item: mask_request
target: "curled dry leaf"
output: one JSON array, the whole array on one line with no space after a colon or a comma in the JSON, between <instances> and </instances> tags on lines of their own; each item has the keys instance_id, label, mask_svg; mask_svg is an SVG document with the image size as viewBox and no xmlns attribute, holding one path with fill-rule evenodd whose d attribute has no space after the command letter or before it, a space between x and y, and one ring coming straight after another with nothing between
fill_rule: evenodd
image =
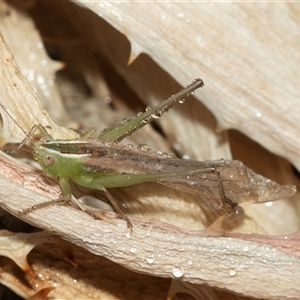
<instances>
[{"instance_id":1,"label":"curled dry leaf","mask_svg":"<svg viewBox=\"0 0 300 300\"><path fill-rule=\"evenodd\" d=\"M220 130L234 128L242 132L265 147L270 151L288 159L299 169L300 165L299 153L300 143L298 138L299 126L298 118L300 111L298 97L300 90L298 82L299 74L299 42L300 27L297 16L300 8L293 3L236 3L175 3L155 2L149 11L148 3L119 3L89 1L80 4L87 7L106 20L126 36L131 42L132 55L136 57L141 53L146 53L181 84L185 84L186 78L204 76L206 88L199 98L215 115ZM106 47L108 56L112 58L112 48ZM100 43L106 44L104 35ZM150 71L146 68L143 74ZM128 80L133 80L128 76Z\"/></svg>"},{"instance_id":2,"label":"curled dry leaf","mask_svg":"<svg viewBox=\"0 0 300 300\"><path fill-rule=\"evenodd\" d=\"M21 73L28 81L37 94L43 106L56 122L66 124L68 119L67 113L61 113L64 112L59 92L55 84L55 72L62 68L62 63L56 62L49 58L45 50L44 46L38 33L35 29L33 21L20 11L18 10L11 10L8 5L1 1L0 4L0 16L1 20L0 25L0 30L6 41L9 45L10 49L14 55ZM33 64L35 67L31 68Z\"/></svg>"},{"instance_id":3,"label":"curled dry leaf","mask_svg":"<svg viewBox=\"0 0 300 300\"><path fill-rule=\"evenodd\" d=\"M100 256L94 255L81 247L77 247L70 243L64 242L63 244L73 248L78 263L78 267L74 267L67 261L59 250L52 247L49 243L40 245L30 252L28 259L37 277L24 276L16 266L10 260L1 257L0 261L3 268L2 273L0 273L0 282L12 287L14 286L18 293L27 299L37 299L41 300L50 299L73 299L74 296L77 299L122 299L138 299L138 295L142 293L144 300L159 300L165 298L170 281L170 279L165 279L139 274L128 270ZM19 235L15 233L14 240L16 241ZM183 296L176 299L182 300L187 298ZM27 234L27 238L30 239L31 234ZM40 233L41 236L45 233Z\"/></svg>"},{"instance_id":4,"label":"curled dry leaf","mask_svg":"<svg viewBox=\"0 0 300 300\"><path fill-rule=\"evenodd\" d=\"M94 55L105 55L138 95L151 106L179 89L173 79L157 67L150 57L143 55L137 57L140 52L146 52L181 84L205 74L205 90L198 96L217 117L220 128L236 127L257 141L257 135L263 145L288 158L297 165L295 133L298 129L296 125L290 126L297 114L297 104L294 100L298 86L289 75L296 72L294 60L298 55L289 55L281 65L271 55L267 60L255 50L261 48L261 53L273 55L267 40L277 41L273 37L256 39L257 33L250 26L259 26L265 18L254 5L247 4L247 9L238 4L219 6L216 11L208 4L203 4L200 10L194 3L184 7L182 3L171 4L154 3L151 12L144 4L85 2L80 4L93 9L97 14L69 2L51 3L41 1L38 6L32 8L31 15L47 21L47 14L42 14L45 7L53 9L62 21L51 23L54 35L47 40L55 40L55 27L60 33L64 22L78 33L76 39L85 42L81 52L72 52L72 38L66 40L65 57L72 56L74 65L84 51L93 51ZM122 220L115 219L116 225L92 219L82 212L69 207L51 207L20 216L19 211L36 203L59 197L60 189L56 184L28 166L1 155L1 198L1 206L28 222L48 231L54 232L95 254L103 256L131 270L157 276L179 279L187 292L198 296L205 293L213 299L226 298L215 290L203 289L200 283L258 298L279 299L297 299L299 292L299 258L274 248L277 238L253 237L253 242L245 240L247 236L235 236L239 238L206 237L213 234L211 229L196 232L183 230L156 221L148 222L132 217L136 225L131 236ZM189 99L187 103L162 119L160 124L168 140L178 153L199 159L230 158L229 145L225 134L214 134L215 121L213 115L194 99ZM51 126L54 138L74 138L76 134L56 125L42 108L38 98L20 72L7 45L2 38L0 51L2 79L0 83L1 102L27 133L35 123ZM175 193L165 190L169 197L152 197L149 202L132 201L133 212L137 205L142 209L136 209L137 215L151 218L157 204L166 202L171 213L166 212L159 220L176 222L181 226L190 221L190 210L194 211L193 221L200 224L198 229L202 229L206 219L193 199L185 198L181 206ZM8 115L1 113L3 123L2 143L21 141L24 136ZM246 232L271 232L265 226L273 212L268 211L262 220L254 215L253 220L246 219ZM91 76L87 68L83 73L93 92L98 90L97 85L103 85L102 76ZM130 46L127 39L115 31L100 18L99 14L126 35L131 42L132 54L137 59L127 67ZM291 6L287 4L273 9L270 20L277 19L278 10L286 16ZM278 174L288 174L283 182L294 183L287 168L278 169ZM284 230L290 232L298 225L288 218ZM282 98L291 100L284 107L290 114L283 113L279 110ZM285 88L278 86L278 74L290 82ZM298 253L298 236L294 235L293 255ZM200 40L190 31L196 29L203 28ZM257 58L263 59L266 67L258 71ZM274 233L283 228L277 218L274 223ZM69 297L73 298L77 287L69 285ZM62 289L55 289L57 297L67 297ZM235 28L244 28L248 34L239 35ZM138 189L127 193L134 199L138 193ZM251 49L238 48L240 40ZM171 148L165 144L158 145L158 150ZM294 25L291 37L291 43L298 27ZM268 36L269 32L266 25L261 34ZM178 24L178 34L174 35L174 24ZM106 125L111 127L113 118L109 117ZM219 44L215 35L225 37ZM143 16L143 22L137 23L137 16ZM68 271L61 275L64 281L68 276ZM251 23L247 15L256 16ZM283 34L280 38L288 38L289 34ZM35 35L33 44L39 43ZM284 51L285 47L273 47ZM288 52L293 53L292 48L288 46ZM175 207L178 211L171 211L170 207ZM222 18L212 17L218 13ZM89 268L83 258L82 264ZM234 44L229 42L234 35ZM250 51L249 57L242 56ZM90 62L82 59L84 65ZM155 210L161 213L165 208ZM293 64L288 62L293 56ZM289 24L294 24L292 17ZM254 50L249 45L256 45ZM149 136L154 136L150 129ZM42 258L47 262L47 255ZM89 118L86 123L91 126ZM165 193L158 190L159 195Z\"/></svg>"},{"instance_id":5,"label":"curled dry leaf","mask_svg":"<svg viewBox=\"0 0 300 300\"><path fill-rule=\"evenodd\" d=\"M1 94L1 102L5 109L9 112L10 116L4 113L1 114L3 126L1 138L2 144L13 142L20 142L26 136L20 132L20 128L13 122L12 117L17 120L20 127L27 133L36 124L43 124L52 128L54 135L68 137L76 137L75 133L58 126L49 116L47 112L42 108L41 103L29 84L23 77L20 72L7 45L1 35L0 37L1 74L2 78L6 78L6 80L1 80L0 84Z\"/></svg>"},{"instance_id":6,"label":"curled dry leaf","mask_svg":"<svg viewBox=\"0 0 300 300\"><path fill-rule=\"evenodd\" d=\"M13 260L24 272L33 277L36 276L27 261L27 256L31 250L40 244L45 243L52 243L56 244L61 247L62 251L67 254L67 257L71 258L73 257L71 248L67 250L62 241L59 237L51 233L43 232L34 233L30 234L20 233L15 233L9 232L5 230L0 230L0 236L1 244L0 255L5 256ZM71 259L72 263L75 264L74 259Z\"/></svg>"}]
</instances>

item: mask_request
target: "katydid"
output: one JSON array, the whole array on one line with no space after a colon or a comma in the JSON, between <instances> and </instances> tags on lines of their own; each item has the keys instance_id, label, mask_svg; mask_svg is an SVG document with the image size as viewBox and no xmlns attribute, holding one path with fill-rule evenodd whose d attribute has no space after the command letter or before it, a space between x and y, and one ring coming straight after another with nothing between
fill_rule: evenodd
<instances>
[{"instance_id":1,"label":"katydid","mask_svg":"<svg viewBox=\"0 0 300 300\"><path fill-rule=\"evenodd\" d=\"M92 131L87 133L79 139L69 140L54 140L48 132L46 128L41 125L34 126L22 145L34 134L35 130L40 130L43 136L40 140L33 144L33 155L46 173L57 178L62 190L62 198L36 205L23 211L25 213L55 203L64 203L73 198L69 182L71 180L80 186L103 191L113 206L126 222L128 227L132 227L131 221L121 210L107 189L127 186L152 181L199 196L200 202L206 209L216 211L221 215L239 214L242 210L237 204L244 201L264 202L293 195L293 189L287 186L281 186L261 176L254 173L240 162L232 160L220 160L204 161L184 160L152 151L144 151L140 149L118 143L124 138L160 116L178 102L184 102L184 99L197 89L203 86L203 80L197 79L177 93L153 108L147 108L145 112L123 122L115 127L103 130L97 139L90 137ZM79 207L85 210L80 202L75 200Z\"/></svg>"}]
</instances>

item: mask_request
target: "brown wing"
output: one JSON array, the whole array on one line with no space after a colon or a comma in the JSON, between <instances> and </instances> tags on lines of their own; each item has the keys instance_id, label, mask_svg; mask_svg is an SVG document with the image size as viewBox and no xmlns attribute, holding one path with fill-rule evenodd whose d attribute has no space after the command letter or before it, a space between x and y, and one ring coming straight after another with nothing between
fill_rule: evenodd
<instances>
[{"instance_id":1,"label":"brown wing","mask_svg":"<svg viewBox=\"0 0 300 300\"><path fill-rule=\"evenodd\" d=\"M113 143L102 142L98 140L91 139L87 142L91 156L83 159L83 163L89 168L102 172L135 174L162 173L177 173L178 176L159 180L157 182L188 193L196 194L208 205L218 209L223 205L220 195L220 177L224 190L225 196L235 203L249 202L266 202L289 197L295 193L295 186L282 186L262 176L255 173L241 162L234 160L215 160L205 161L185 160L168 156L157 152L149 151L145 151L127 146ZM219 179L217 173L212 169L216 169L220 175Z\"/></svg>"}]
</instances>

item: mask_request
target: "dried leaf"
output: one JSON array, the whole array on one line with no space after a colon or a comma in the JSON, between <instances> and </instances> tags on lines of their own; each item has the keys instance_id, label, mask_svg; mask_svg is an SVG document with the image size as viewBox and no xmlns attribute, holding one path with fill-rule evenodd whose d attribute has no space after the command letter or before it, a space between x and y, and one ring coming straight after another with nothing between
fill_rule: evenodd
<instances>
[{"instance_id":1,"label":"dried leaf","mask_svg":"<svg viewBox=\"0 0 300 300\"><path fill-rule=\"evenodd\" d=\"M300 8L292 3L259 4L255 3L190 3L173 3L153 2L150 11L147 3L117 3L88 1L80 4L92 10L126 35L130 41L133 55L137 56L141 53L147 53L159 65L180 83L185 84L186 78L195 78L203 76L206 86L205 91L196 94L198 99L214 113L218 121L219 130L234 128L242 132L271 151L289 160L299 169L300 167L298 150L300 146L298 137L299 127L298 117L300 112L298 97L300 90L297 79L300 75L297 62L300 58L297 51L299 44L300 25L296 16ZM102 36L101 42L106 48L105 53L112 58L119 48L113 50L106 46L105 36ZM119 65L119 70L136 84L137 76L132 75ZM140 78L147 78L148 69L140 70Z\"/></svg>"},{"instance_id":2,"label":"dried leaf","mask_svg":"<svg viewBox=\"0 0 300 300\"><path fill-rule=\"evenodd\" d=\"M61 48L70 65L76 66L81 70L93 93L102 98L99 86L107 88L97 64L105 54L117 71L123 76L137 94L150 106L180 89L173 79L153 62L152 58L182 84L205 73L205 89L197 95L217 117L220 127L235 127L262 143L266 147L289 158L297 165L297 104L294 97L297 93L297 56L293 49L297 48L298 26L291 12L295 11L293 4L273 4L271 12L267 5L257 8L256 4L218 4L212 7L208 4L154 3L151 10L142 3L100 3L84 2L79 4L91 7L124 33L130 40L135 61L127 67L130 46L127 38L113 29L94 13L68 2L41 2L37 5L31 1L28 9L42 31L41 23L37 22L38 16L52 32L47 38ZM257 298L280 299L298 299L299 259L274 248L277 238L239 235L238 239L216 237L212 238L202 237L213 231L195 232L185 231L160 222L148 222L132 217L136 225L130 237L125 225L120 219L113 219L118 225L94 220L85 214L70 207L50 207L20 217L48 231L52 231L98 255L102 255L128 268L158 276L174 278L184 270L180 280L186 280L188 289L206 291L202 286L189 285L201 282ZM167 142L181 155L201 159L230 158L229 145L226 139L227 134L218 135L214 133L215 123L214 116L195 99L189 98L188 102L161 120L160 125L167 138L164 142L150 130L140 134L141 140L157 150L171 149ZM54 137L69 138L76 136L74 132L59 128L51 121L38 103L37 97L19 72L6 45L1 43L0 53L2 73L0 85L1 101L26 132L37 123L52 126ZM0 184L6 188L1 189L1 206L19 216L19 211L35 203L58 197L60 190L56 184L31 168L2 156ZM136 215L153 218L153 211L158 214L158 219L179 224L194 223L205 224L205 216L198 211L199 205L187 196L182 202L178 202L178 196L166 189L164 193L157 189L158 197L149 197L147 202L133 201L131 209L136 209ZM257 205L251 219L244 219L246 232L287 233L294 231L300 226L297 202L281 201L270 206ZM3 123L3 142L18 142L24 137L10 117L1 111ZM293 184L295 180L287 164L276 164L276 168L265 170L273 178L282 178L282 182ZM116 101L116 114L103 105L105 127L114 125L126 110ZM94 112L99 105L86 102L83 106ZM261 10L268 10L268 19L271 29L262 24L266 19ZM165 213L159 206L166 198L169 212ZM257 162L258 155L249 154L249 146L244 155ZM206 293L217 300L220 294L214 289ZM294 235L295 245L291 253L297 255L298 235ZM74 298L76 287L69 285L69 298ZM285 104L285 112L280 111L281 99L290 99ZM86 126L92 126L97 123L86 117ZM10 285L19 288L12 278L4 284ZM133 200L138 194L138 188L129 194ZM62 280L67 280L69 274L67 270L61 276ZM102 285L94 294L99 300L101 291ZM51 16L56 16L59 21L49 22ZM63 290L58 290L57 295L66 297ZM83 258L83 262L90 275L90 268ZM261 159L261 169L265 168L265 159ZM47 262L47 255L41 254L43 262ZM252 206L246 206L246 214L252 210ZM280 245L283 249L289 245L289 241ZM144 136L155 137L148 142ZM114 293L104 296L114 299ZM151 57L138 54L142 52L148 53ZM39 40L32 34L34 44ZM143 22L139 22L138 16L143 16ZM109 271L117 269L110 264ZM130 277L133 273L128 271L126 277ZM87 289L91 291L91 284L87 284ZM123 283L122 290L125 294L126 288ZM286 219L282 215L282 211L286 212ZM49 15L49 9L56 13ZM276 38L275 34L280 34L280 39Z\"/></svg>"}]
</instances>

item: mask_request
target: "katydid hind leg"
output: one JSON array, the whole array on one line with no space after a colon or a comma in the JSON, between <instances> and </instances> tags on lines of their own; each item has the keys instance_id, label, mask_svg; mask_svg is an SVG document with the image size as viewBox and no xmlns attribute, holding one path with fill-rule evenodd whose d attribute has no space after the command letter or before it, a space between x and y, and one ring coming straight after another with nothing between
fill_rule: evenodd
<instances>
[{"instance_id":1,"label":"katydid hind leg","mask_svg":"<svg viewBox=\"0 0 300 300\"><path fill-rule=\"evenodd\" d=\"M102 131L98 137L100 140L112 142L115 141L120 141L126 137L130 135L144 126L155 119L160 117L177 103L183 100L191 94L198 88L203 87L204 83L201 79L195 79L192 83L177 93L173 95L166 100L156 106L152 108L148 107L144 113L140 113L134 117L127 120L116 126L111 128L107 128Z\"/></svg>"},{"instance_id":2,"label":"katydid hind leg","mask_svg":"<svg viewBox=\"0 0 300 300\"><path fill-rule=\"evenodd\" d=\"M221 199L223 203L223 204L227 203L234 208L235 207L238 205L237 203L231 200L226 196L222 180L219 170L215 167L214 166L210 169L212 169L212 173L215 173L217 176L218 182L219 194Z\"/></svg>"}]
</instances>

